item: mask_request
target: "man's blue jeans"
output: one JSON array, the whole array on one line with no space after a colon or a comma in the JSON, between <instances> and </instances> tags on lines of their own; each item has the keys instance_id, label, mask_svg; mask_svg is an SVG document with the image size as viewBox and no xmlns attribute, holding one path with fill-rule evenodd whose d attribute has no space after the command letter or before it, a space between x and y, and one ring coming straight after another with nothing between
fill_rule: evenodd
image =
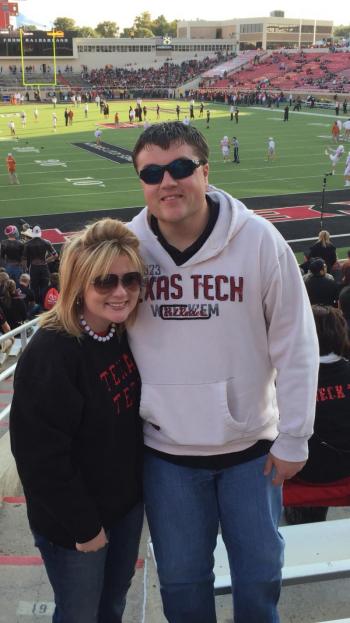
<instances>
[{"instance_id":1,"label":"man's blue jeans","mask_svg":"<svg viewBox=\"0 0 350 623\"><path fill-rule=\"evenodd\" d=\"M229 468L214 470L178 466L146 452L144 478L144 491L147 516L156 558L165 616L170 623L216 623L214 592L213 555L220 523L223 538L228 552L233 587L234 623L279 623L277 604L280 592L284 545L283 540L277 530L281 512L281 487L272 486L272 477L262 475L266 456Z\"/></svg>"},{"instance_id":2,"label":"man's blue jeans","mask_svg":"<svg viewBox=\"0 0 350 623\"><path fill-rule=\"evenodd\" d=\"M140 504L135 507L108 532L109 544L98 552L84 553L54 545L41 535L35 534L35 543L42 555L48 576L54 592L56 606L52 621L56 623L121 623L126 601L126 595L131 583L134 573L143 521L143 506Z\"/></svg>"}]
</instances>

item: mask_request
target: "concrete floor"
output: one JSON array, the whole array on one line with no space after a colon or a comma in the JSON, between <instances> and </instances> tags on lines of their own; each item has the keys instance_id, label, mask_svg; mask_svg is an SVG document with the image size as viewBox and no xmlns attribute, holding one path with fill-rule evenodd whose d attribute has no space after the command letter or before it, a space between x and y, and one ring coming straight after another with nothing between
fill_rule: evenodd
<instances>
[{"instance_id":1,"label":"concrete floor","mask_svg":"<svg viewBox=\"0 0 350 623\"><path fill-rule=\"evenodd\" d=\"M29 623L50 621L53 608L52 592L42 565L24 565L25 556L37 556L27 524L25 503L4 503L0 508L0 574L1 578L0 589L0 623ZM350 616L350 580L333 580L314 584L283 587L280 604L281 623L316 623ZM129 593L124 623L167 623L162 612L157 576L153 561L148 555L147 541L149 536L147 525L145 521L139 554L140 566L136 571L133 583ZM233 623L231 595L217 597L217 613L218 623ZM350 510L341 508L330 510L330 518L350 517ZM11 565L3 563L10 555L16 557L17 565Z\"/></svg>"}]
</instances>

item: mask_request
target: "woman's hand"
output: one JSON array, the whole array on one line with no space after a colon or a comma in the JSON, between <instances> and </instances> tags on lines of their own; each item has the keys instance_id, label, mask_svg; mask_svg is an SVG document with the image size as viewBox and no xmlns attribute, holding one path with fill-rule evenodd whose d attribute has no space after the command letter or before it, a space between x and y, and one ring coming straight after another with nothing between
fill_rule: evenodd
<instances>
[{"instance_id":1,"label":"woman's hand","mask_svg":"<svg viewBox=\"0 0 350 623\"><path fill-rule=\"evenodd\" d=\"M76 550L82 552L86 553L91 552L95 552L103 548L108 542L105 532L103 526L97 536L90 540L84 543L76 543Z\"/></svg>"}]
</instances>

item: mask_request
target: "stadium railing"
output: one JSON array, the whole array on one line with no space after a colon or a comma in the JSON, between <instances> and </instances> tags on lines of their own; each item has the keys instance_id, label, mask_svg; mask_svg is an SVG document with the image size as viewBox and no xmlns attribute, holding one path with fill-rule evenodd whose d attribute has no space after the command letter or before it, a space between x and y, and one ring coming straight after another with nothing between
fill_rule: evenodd
<instances>
[{"instance_id":1,"label":"stadium railing","mask_svg":"<svg viewBox=\"0 0 350 623\"><path fill-rule=\"evenodd\" d=\"M38 326L38 317L32 320L25 323L19 327L11 331L0 336L0 344L9 338L12 337L20 336L21 344L20 350L22 351L27 344L33 332L33 328ZM11 377L14 373L17 364L17 360L15 363L7 368L0 372L0 383ZM9 404L0 411L0 421L4 419L8 414L10 410L11 404Z\"/></svg>"}]
</instances>

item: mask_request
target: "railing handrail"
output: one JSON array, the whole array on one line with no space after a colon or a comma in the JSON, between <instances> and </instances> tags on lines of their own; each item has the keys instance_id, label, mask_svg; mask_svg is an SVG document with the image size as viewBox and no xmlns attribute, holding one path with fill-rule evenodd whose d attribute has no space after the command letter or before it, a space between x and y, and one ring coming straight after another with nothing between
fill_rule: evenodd
<instances>
[{"instance_id":1,"label":"railing handrail","mask_svg":"<svg viewBox=\"0 0 350 623\"><path fill-rule=\"evenodd\" d=\"M14 337L17 335L21 335L21 342L22 350L24 349L28 342L27 330L32 327L38 325L38 318L34 318L33 320L29 321L10 331L0 336L0 344L10 337ZM7 368L7 369L0 373L0 383L13 375L16 369L17 361L12 365ZM0 421L4 419L8 414L10 412L11 404L8 404L4 409L0 410Z\"/></svg>"}]
</instances>

